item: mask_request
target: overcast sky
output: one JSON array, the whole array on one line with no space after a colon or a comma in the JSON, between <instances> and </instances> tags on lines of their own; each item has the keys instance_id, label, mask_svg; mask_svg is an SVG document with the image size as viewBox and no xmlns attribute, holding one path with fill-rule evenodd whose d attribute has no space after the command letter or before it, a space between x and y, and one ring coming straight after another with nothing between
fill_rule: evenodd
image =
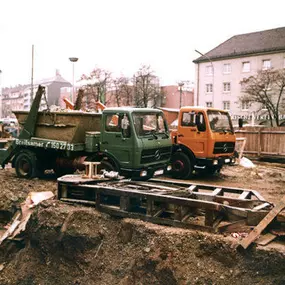
<instances>
[{"instance_id":1,"label":"overcast sky","mask_svg":"<svg viewBox=\"0 0 285 285\"><path fill-rule=\"evenodd\" d=\"M143 64L150 64L152 68L161 79L162 84L174 84L181 80L194 80L194 65L191 61L200 56L194 50L206 53L229 38L235 35L285 26L284 7L284 0L241 0L237 1L221 0L121 0L9 0L1 0L0 5L0 70L2 70L2 87L20 84L29 84L31 80L32 56L32 47L34 43L34 80L51 77L55 75L55 70L59 69L64 78L72 82L72 65L68 58L78 56L79 60L75 65L75 79L79 79L82 73L90 73L95 66L106 69L117 75L131 76Z\"/></svg>"}]
</instances>

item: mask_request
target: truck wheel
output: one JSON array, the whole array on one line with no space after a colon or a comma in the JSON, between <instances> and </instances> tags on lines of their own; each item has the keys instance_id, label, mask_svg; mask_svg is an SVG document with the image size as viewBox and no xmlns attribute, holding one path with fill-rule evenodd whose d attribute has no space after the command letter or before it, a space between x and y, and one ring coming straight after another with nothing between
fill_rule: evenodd
<instances>
[{"instance_id":1,"label":"truck wheel","mask_svg":"<svg viewBox=\"0 0 285 285\"><path fill-rule=\"evenodd\" d=\"M15 162L15 168L17 176L21 178L25 178L30 179L35 177L38 175L37 166L37 161L36 154L31 151L27 150L22 152L16 157Z\"/></svg>"},{"instance_id":2,"label":"truck wheel","mask_svg":"<svg viewBox=\"0 0 285 285\"><path fill-rule=\"evenodd\" d=\"M115 167L108 161L102 160L100 166L98 168L100 174L100 171L104 170L109 171L117 171Z\"/></svg>"},{"instance_id":3,"label":"truck wheel","mask_svg":"<svg viewBox=\"0 0 285 285\"><path fill-rule=\"evenodd\" d=\"M193 167L190 159L185 153L181 152L176 152L172 157L172 175L174 178L181 179L186 179L191 177L193 172Z\"/></svg>"}]
</instances>

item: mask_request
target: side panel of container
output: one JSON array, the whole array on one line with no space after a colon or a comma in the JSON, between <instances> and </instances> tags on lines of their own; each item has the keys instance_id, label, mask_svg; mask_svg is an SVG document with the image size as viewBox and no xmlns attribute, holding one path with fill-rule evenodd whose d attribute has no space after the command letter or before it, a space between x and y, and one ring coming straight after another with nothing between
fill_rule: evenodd
<instances>
[{"instance_id":1,"label":"side panel of container","mask_svg":"<svg viewBox=\"0 0 285 285\"><path fill-rule=\"evenodd\" d=\"M71 111L73 112L39 112L37 121L36 128L35 136L44 139L65 141L71 143L85 143L85 133L88 132L100 131L101 121L101 114L93 113L88 113L79 111L77 112ZM28 112L22 111L14 111L20 125L22 126L25 122Z\"/></svg>"}]
</instances>

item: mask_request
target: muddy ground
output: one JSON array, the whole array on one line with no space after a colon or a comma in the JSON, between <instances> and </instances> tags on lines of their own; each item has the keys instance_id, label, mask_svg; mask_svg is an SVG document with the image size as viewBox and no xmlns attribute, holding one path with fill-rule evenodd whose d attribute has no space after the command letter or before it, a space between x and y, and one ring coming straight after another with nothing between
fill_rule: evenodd
<instances>
[{"instance_id":1,"label":"muddy ground","mask_svg":"<svg viewBox=\"0 0 285 285\"><path fill-rule=\"evenodd\" d=\"M113 284L128 285L165 284L169 285L180 284L272 284L278 285L285 284L285 243L282 239L264 247L255 245L246 251L239 251L235 248L239 240L229 235L221 235L162 226L131 219L120 219L98 212L94 208L64 204L55 199L42 202L35 210L27 225L23 240L15 241L6 240L0 247L0 285L13 284L52 284ZM213 177L195 177L193 183L213 184L252 189L257 190L268 201L276 203L285 195L285 176L284 165L271 163L258 163L256 168L248 169L238 166L229 166ZM29 180L18 179L12 169L0 170L0 228L4 226L11 214L26 198L29 192L50 190L56 193L56 180L51 174L44 180L35 179Z\"/></svg>"}]
</instances>

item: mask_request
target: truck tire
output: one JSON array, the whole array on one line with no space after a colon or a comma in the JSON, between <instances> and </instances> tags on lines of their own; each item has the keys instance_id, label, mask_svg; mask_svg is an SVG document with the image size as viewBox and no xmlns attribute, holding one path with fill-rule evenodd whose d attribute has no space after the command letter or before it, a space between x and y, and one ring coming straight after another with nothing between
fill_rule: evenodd
<instances>
[{"instance_id":1,"label":"truck tire","mask_svg":"<svg viewBox=\"0 0 285 285\"><path fill-rule=\"evenodd\" d=\"M18 154L15 160L15 168L17 176L21 178L31 179L38 176L37 158L35 153L31 151L27 150L24 151Z\"/></svg>"},{"instance_id":2,"label":"truck tire","mask_svg":"<svg viewBox=\"0 0 285 285\"><path fill-rule=\"evenodd\" d=\"M172 161L171 159L172 165L172 174L173 178L180 179L184 179L191 178L193 174L193 166L190 159L185 153L181 152L176 152L172 157Z\"/></svg>"},{"instance_id":3,"label":"truck tire","mask_svg":"<svg viewBox=\"0 0 285 285\"><path fill-rule=\"evenodd\" d=\"M114 168L113 164L108 161L102 160L100 166L98 168L99 172L103 170L110 171L117 171L115 167Z\"/></svg>"}]
</instances>

